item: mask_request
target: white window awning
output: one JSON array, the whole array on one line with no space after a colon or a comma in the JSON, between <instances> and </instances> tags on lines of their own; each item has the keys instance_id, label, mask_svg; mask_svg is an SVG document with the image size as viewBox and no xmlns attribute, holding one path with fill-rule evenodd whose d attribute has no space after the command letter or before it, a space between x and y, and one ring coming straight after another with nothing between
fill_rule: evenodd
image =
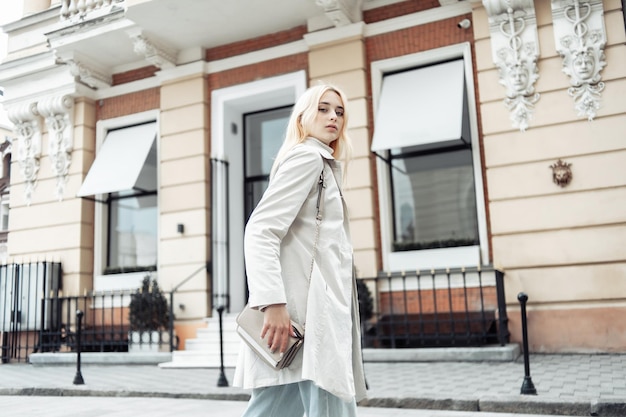
<instances>
[{"instance_id":1,"label":"white window awning","mask_svg":"<svg viewBox=\"0 0 626 417\"><path fill-rule=\"evenodd\" d=\"M375 124L375 128L371 151L376 151L401 148L454 140L462 140L464 111L464 64L462 59L384 76Z\"/></svg>"},{"instance_id":2,"label":"white window awning","mask_svg":"<svg viewBox=\"0 0 626 417\"><path fill-rule=\"evenodd\" d=\"M83 197L135 189L146 191L156 191L156 179L154 175L142 175L146 172L145 166L151 149L155 143L157 128L156 121L126 128L110 131L107 135L77 195L79 197Z\"/></svg>"}]
</instances>

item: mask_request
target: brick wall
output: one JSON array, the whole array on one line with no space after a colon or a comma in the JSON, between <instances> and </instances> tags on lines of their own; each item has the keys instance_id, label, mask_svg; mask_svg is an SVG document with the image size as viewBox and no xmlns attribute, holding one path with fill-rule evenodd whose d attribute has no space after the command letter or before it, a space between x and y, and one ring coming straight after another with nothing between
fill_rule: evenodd
<instances>
[{"instance_id":1,"label":"brick wall","mask_svg":"<svg viewBox=\"0 0 626 417\"><path fill-rule=\"evenodd\" d=\"M421 0L417 1L407 1L394 4L370 10L363 11L363 21L366 23L372 23L396 17L427 10L433 8L440 7L439 0Z\"/></svg>"},{"instance_id":2,"label":"brick wall","mask_svg":"<svg viewBox=\"0 0 626 417\"><path fill-rule=\"evenodd\" d=\"M473 31L461 29L457 27L458 22L465 18L471 19L471 14L465 15L400 30L366 38L365 42L366 48L366 54L368 62L419 52L425 51L441 47L467 42L473 43Z\"/></svg>"},{"instance_id":3,"label":"brick wall","mask_svg":"<svg viewBox=\"0 0 626 417\"><path fill-rule=\"evenodd\" d=\"M113 75L112 85L118 85L147 78L154 76L157 71L159 71L159 68L155 66L148 66L133 70L120 73Z\"/></svg>"},{"instance_id":4,"label":"brick wall","mask_svg":"<svg viewBox=\"0 0 626 417\"><path fill-rule=\"evenodd\" d=\"M280 45L296 41L302 40L303 36L307 31L306 26L299 26L288 30L282 31L252 39L232 43L205 50L205 61L213 61L239 55Z\"/></svg>"},{"instance_id":5,"label":"brick wall","mask_svg":"<svg viewBox=\"0 0 626 417\"><path fill-rule=\"evenodd\" d=\"M430 314L436 311L441 313L448 312L462 312L467 311L471 312L488 311L493 311L497 309L497 296L495 287L484 287L482 288L459 288L428 290L407 290L406 294L400 291L388 292L380 292L379 297L379 310L381 314L388 314L393 311L394 314L413 313Z\"/></svg>"},{"instance_id":6,"label":"brick wall","mask_svg":"<svg viewBox=\"0 0 626 417\"><path fill-rule=\"evenodd\" d=\"M160 105L160 88L150 89L102 100L96 104L96 120L103 120L118 117L150 110L159 109Z\"/></svg>"},{"instance_id":7,"label":"brick wall","mask_svg":"<svg viewBox=\"0 0 626 417\"><path fill-rule=\"evenodd\" d=\"M211 74L209 76L209 88L212 90L226 87L275 76L281 75L309 68L308 67L308 55L303 53L270 60L229 70Z\"/></svg>"}]
</instances>

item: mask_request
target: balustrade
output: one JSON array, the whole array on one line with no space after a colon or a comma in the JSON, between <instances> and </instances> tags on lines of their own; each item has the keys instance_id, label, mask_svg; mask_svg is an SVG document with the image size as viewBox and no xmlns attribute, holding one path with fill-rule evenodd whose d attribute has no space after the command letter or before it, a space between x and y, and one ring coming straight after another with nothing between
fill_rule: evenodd
<instances>
[{"instance_id":1,"label":"balustrade","mask_svg":"<svg viewBox=\"0 0 626 417\"><path fill-rule=\"evenodd\" d=\"M126 0L61 0L61 10L60 14L61 20L72 20L78 18L83 18L89 13L97 11L107 11L113 6L122 4Z\"/></svg>"}]
</instances>

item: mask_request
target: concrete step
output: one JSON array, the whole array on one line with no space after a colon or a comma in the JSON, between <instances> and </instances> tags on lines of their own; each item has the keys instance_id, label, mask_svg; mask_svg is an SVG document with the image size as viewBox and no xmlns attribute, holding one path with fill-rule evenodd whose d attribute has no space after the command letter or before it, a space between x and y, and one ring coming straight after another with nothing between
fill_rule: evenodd
<instances>
[{"instance_id":1,"label":"concrete step","mask_svg":"<svg viewBox=\"0 0 626 417\"><path fill-rule=\"evenodd\" d=\"M172 357L171 362L159 364L160 367L168 368L221 367L220 352L220 329L218 316L206 319L208 327L197 329L195 338L185 340L185 350L172 352ZM226 315L222 317L222 334L224 357L224 366L233 367L236 365L237 358L240 347L241 340L236 331L236 315Z\"/></svg>"},{"instance_id":2,"label":"concrete step","mask_svg":"<svg viewBox=\"0 0 626 417\"><path fill-rule=\"evenodd\" d=\"M219 340L219 336L220 334L219 329L213 328L199 328L196 332L196 339L200 339ZM231 327L223 327L222 333L225 338L230 335L236 334L236 325ZM210 326L214 325L211 322Z\"/></svg>"},{"instance_id":3,"label":"concrete step","mask_svg":"<svg viewBox=\"0 0 626 417\"><path fill-rule=\"evenodd\" d=\"M219 348L219 341L210 341L198 339L188 339L185 343L185 351L206 351L211 349L216 346ZM223 341L223 345L225 350L230 350L230 348L239 346L240 340L238 335L231 335Z\"/></svg>"}]
</instances>

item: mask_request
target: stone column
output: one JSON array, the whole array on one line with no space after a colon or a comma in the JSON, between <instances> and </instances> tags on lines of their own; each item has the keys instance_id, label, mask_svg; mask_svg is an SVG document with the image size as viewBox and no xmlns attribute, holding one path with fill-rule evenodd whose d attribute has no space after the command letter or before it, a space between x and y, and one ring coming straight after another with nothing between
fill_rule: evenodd
<instances>
[{"instance_id":1,"label":"stone column","mask_svg":"<svg viewBox=\"0 0 626 417\"><path fill-rule=\"evenodd\" d=\"M162 288L169 290L190 276L194 276L175 294L174 313L179 323L182 319L186 324L177 324L177 334L185 333L184 326L198 327L203 319L211 314L211 288L210 277L203 268L209 259L210 249L210 225L209 218L210 208L210 161L208 141L209 124L208 117L208 89L206 77L202 72L182 78L164 79L161 86L160 145L160 206L159 278Z\"/></svg>"},{"instance_id":2,"label":"stone column","mask_svg":"<svg viewBox=\"0 0 626 417\"><path fill-rule=\"evenodd\" d=\"M304 35L310 49L309 60L309 70L310 84L314 85L320 81L331 83L342 89L348 95L350 116L348 130L354 146L353 158L350 163L345 194L350 214L351 229L357 272L360 276L371 276L376 274L380 267L377 251L376 226L373 203L377 198L375 194L373 167L370 150L367 93L366 62L364 43L364 23L357 23Z\"/></svg>"}]
</instances>

